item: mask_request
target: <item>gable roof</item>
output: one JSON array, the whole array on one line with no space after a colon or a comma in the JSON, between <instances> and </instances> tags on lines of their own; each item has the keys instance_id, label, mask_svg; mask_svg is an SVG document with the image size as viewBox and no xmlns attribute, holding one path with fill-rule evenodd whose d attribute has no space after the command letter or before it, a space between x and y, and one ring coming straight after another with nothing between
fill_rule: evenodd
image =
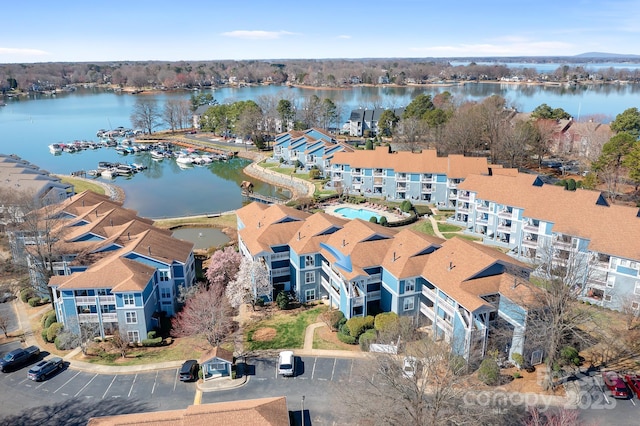
<instances>
[{"instance_id":1,"label":"gable roof","mask_svg":"<svg viewBox=\"0 0 640 426\"><path fill-rule=\"evenodd\" d=\"M120 415L91 418L87 424L89 426L117 426L140 425L148 424L158 426L166 425L183 426L207 426L211 425L236 426L250 425L255 426L290 426L289 415L286 403L286 397L273 397L248 400L239 400L189 406L185 409Z\"/></svg>"},{"instance_id":2,"label":"gable roof","mask_svg":"<svg viewBox=\"0 0 640 426\"><path fill-rule=\"evenodd\" d=\"M505 205L523 209L523 216L553 223L552 231L589 240L589 250L630 259L640 259L640 220L638 208L608 204L600 192L583 189L568 192L562 186L538 184L538 176L521 173L514 175L503 175L494 172L492 176L470 175L457 188L477 193L476 199L492 201Z\"/></svg>"},{"instance_id":3,"label":"gable roof","mask_svg":"<svg viewBox=\"0 0 640 426\"><path fill-rule=\"evenodd\" d=\"M466 157L462 155L450 155L446 157L438 157L436 150L425 150L418 152L401 151L397 152L390 152L388 147L382 146L372 150L360 150L340 152L334 154L331 164L346 164L352 168L361 168L370 169L375 168L392 169L396 172L413 173L429 173L446 174L448 178L464 178L470 174L488 174L488 165L486 157Z\"/></svg>"}]
</instances>

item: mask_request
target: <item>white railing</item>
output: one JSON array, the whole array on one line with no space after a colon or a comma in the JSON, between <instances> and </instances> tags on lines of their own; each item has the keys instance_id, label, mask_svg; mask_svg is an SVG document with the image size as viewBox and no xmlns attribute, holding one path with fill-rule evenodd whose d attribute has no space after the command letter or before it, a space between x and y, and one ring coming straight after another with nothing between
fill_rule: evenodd
<instances>
[{"instance_id":1,"label":"white railing","mask_svg":"<svg viewBox=\"0 0 640 426\"><path fill-rule=\"evenodd\" d=\"M96 314L78 314L78 321L82 323L82 322L97 323L99 322L98 316L97 312Z\"/></svg>"},{"instance_id":2,"label":"white railing","mask_svg":"<svg viewBox=\"0 0 640 426\"><path fill-rule=\"evenodd\" d=\"M481 204L477 204L476 206L476 210L485 212L489 211L489 206L487 205Z\"/></svg>"},{"instance_id":3,"label":"white railing","mask_svg":"<svg viewBox=\"0 0 640 426\"><path fill-rule=\"evenodd\" d=\"M110 295L108 296L99 296L99 302L102 304L115 304L115 297L114 295Z\"/></svg>"},{"instance_id":4,"label":"white railing","mask_svg":"<svg viewBox=\"0 0 640 426\"><path fill-rule=\"evenodd\" d=\"M118 321L117 314L115 313L104 313L103 312L102 317L103 322L116 322Z\"/></svg>"},{"instance_id":5,"label":"white railing","mask_svg":"<svg viewBox=\"0 0 640 426\"><path fill-rule=\"evenodd\" d=\"M352 299L352 305L353 307L362 306L364 305L364 297L357 297Z\"/></svg>"},{"instance_id":6,"label":"white railing","mask_svg":"<svg viewBox=\"0 0 640 426\"><path fill-rule=\"evenodd\" d=\"M499 217L504 218L512 218L513 214L512 211L501 210L498 214Z\"/></svg>"},{"instance_id":7,"label":"white railing","mask_svg":"<svg viewBox=\"0 0 640 426\"><path fill-rule=\"evenodd\" d=\"M424 304L424 303L420 303L420 312L428 318L433 322L435 322L435 312L433 308L434 307L429 307Z\"/></svg>"},{"instance_id":8,"label":"white railing","mask_svg":"<svg viewBox=\"0 0 640 426\"><path fill-rule=\"evenodd\" d=\"M433 182L434 180L433 175L428 177L423 175L421 175L420 181L423 182Z\"/></svg>"},{"instance_id":9,"label":"white railing","mask_svg":"<svg viewBox=\"0 0 640 426\"><path fill-rule=\"evenodd\" d=\"M284 252L282 253L275 253L271 255L270 256L270 260L278 260L289 259L290 256L288 252Z\"/></svg>"},{"instance_id":10,"label":"white railing","mask_svg":"<svg viewBox=\"0 0 640 426\"><path fill-rule=\"evenodd\" d=\"M431 290L425 286L422 286L422 292L424 295L428 297L435 303L438 297L435 291Z\"/></svg>"},{"instance_id":11,"label":"white railing","mask_svg":"<svg viewBox=\"0 0 640 426\"><path fill-rule=\"evenodd\" d=\"M94 304L96 303L96 299L95 296L75 296L76 304Z\"/></svg>"},{"instance_id":12,"label":"white railing","mask_svg":"<svg viewBox=\"0 0 640 426\"><path fill-rule=\"evenodd\" d=\"M381 296L381 292L379 289L378 291L374 291L367 293L367 298L370 300L379 300Z\"/></svg>"},{"instance_id":13,"label":"white railing","mask_svg":"<svg viewBox=\"0 0 640 426\"><path fill-rule=\"evenodd\" d=\"M458 194L458 199L463 200L469 200L470 196L468 193L460 192Z\"/></svg>"},{"instance_id":14,"label":"white railing","mask_svg":"<svg viewBox=\"0 0 640 426\"><path fill-rule=\"evenodd\" d=\"M531 233L539 233L539 226L533 225L529 223L525 223L523 227L524 230Z\"/></svg>"},{"instance_id":15,"label":"white railing","mask_svg":"<svg viewBox=\"0 0 640 426\"><path fill-rule=\"evenodd\" d=\"M537 240L529 239L523 239L522 242L522 246L533 248L536 248L538 245L538 241Z\"/></svg>"},{"instance_id":16,"label":"white railing","mask_svg":"<svg viewBox=\"0 0 640 426\"><path fill-rule=\"evenodd\" d=\"M289 275L290 271L290 268L286 267L282 268L276 268L271 270L271 276L274 277L278 277L282 276Z\"/></svg>"},{"instance_id":17,"label":"white railing","mask_svg":"<svg viewBox=\"0 0 640 426\"><path fill-rule=\"evenodd\" d=\"M380 282L381 278L381 274L374 274L368 277L366 282L367 284L371 283L375 283Z\"/></svg>"}]
</instances>

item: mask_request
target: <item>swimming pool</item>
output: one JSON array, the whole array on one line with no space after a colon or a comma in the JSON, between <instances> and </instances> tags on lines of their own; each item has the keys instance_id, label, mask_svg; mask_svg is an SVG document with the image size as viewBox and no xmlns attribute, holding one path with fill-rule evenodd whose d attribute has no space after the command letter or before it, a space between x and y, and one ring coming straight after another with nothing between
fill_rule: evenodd
<instances>
[{"instance_id":1,"label":"swimming pool","mask_svg":"<svg viewBox=\"0 0 640 426\"><path fill-rule=\"evenodd\" d=\"M351 219L363 219L361 220L369 221L371 217L375 217L379 222L382 215L381 215L371 210L365 209L364 208L356 209L349 207L336 208L335 213L336 213L346 218Z\"/></svg>"}]
</instances>

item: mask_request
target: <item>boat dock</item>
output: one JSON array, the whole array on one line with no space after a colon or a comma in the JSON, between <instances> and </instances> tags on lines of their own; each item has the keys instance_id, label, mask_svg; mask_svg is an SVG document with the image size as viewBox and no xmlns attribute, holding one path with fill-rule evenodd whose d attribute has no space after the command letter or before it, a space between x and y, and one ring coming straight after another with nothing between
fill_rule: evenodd
<instances>
[{"instance_id":1,"label":"boat dock","mask_svg":"<svg viewBox=\"0 0 640 426\"><path fill-rule=\"evenodd\" d=\"M253 201L260 202L266 204L284 204L286 200L284 200L274 197L267 196L243 190L242 192L242 196L249 201Z\"/></svg>"}]
</instances>

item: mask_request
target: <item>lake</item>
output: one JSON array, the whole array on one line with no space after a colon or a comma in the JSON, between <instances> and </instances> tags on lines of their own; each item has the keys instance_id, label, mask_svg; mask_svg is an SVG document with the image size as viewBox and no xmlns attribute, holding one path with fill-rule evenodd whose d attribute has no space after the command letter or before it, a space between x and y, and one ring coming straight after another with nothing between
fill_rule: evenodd
<instances>
[{"instance_id":1,"label":"lake","mask_svg":"<svg viewBox=\"0 0 640 426\"><path fill-rule=\"evenodd\" d=\"M123 187L126 194L125 207L136 210L140 216L154 218L213 213L237 209L243 205L239 185L244 180L251 180L241 172L247 160L235 159L227 163L213 163L208 166L182 169L173 161L154 162L148 154L136 154L124 158L111 149L86 150L73 154L51 155L47 146L52 143L80 140L96 140L97 129L112 129L119 126L131 127L130 117L137 96L90 89L81 89L76 91L52 96L39 95L28 99L6 99L7 106L0 107L0 153L15 154L51 173L68 174L74 171L95 169L100 161L114 161L139 162L148 166L147 170L128 179L116 178L114 183ZM495 94L502 96L521 111L530 111L544 102L553 108L562 108L578 119L597 114L605 121L609 121L627 108L639 106L640 85L607 85L579 86L571 88L493 83L469 83L444 87L359 87L343 90L290 88L279 86L263 86L215 89L212 93L217 102L223 103L269 96L300 100L315 94L321 99L330 98L339 106L341 120L346 122L352 109L381 107L392 108L405 106L416 96L422 93L434 95L447 90L458 100L480 100ZM161 105L169 99L189 99L191 92L163 93L143 95L157 100ZM272 186L253 181L257 192L266 195L285 197L283 192Z\"/></svg>"}]
</instances>

